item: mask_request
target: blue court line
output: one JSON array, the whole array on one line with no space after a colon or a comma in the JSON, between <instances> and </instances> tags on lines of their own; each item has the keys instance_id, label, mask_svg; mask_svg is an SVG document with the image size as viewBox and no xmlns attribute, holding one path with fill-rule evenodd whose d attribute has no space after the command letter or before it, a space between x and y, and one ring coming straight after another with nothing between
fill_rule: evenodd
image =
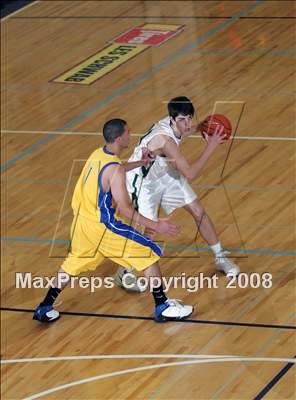
<instances>
[{"instance_id":1,"label":"blue court line","mask_svg":"<svg viewBox=\"0 0 296 400\"><path fill-rule=\"evenodd\" d=\"M251 249L229 248L224 249L235 253L236 252L238 253L263 254L296 255L296 251L275 250L265 249ZM57 239L53 240L49 239L38 239L26 237L0 237L1 241L23 242L34 243L60 243L69 244L70 242L69 240ZM211 249L208 247L197 247L178 245L164 245L166 246L158 245L161 247L167 249L185 250L202 251L208 251Z\"/></svg>"},{"instance_id":2,"label":"blue court line","mask_svg":"<svg viewBox=\"0 0 296 400\"><path fill-rule=\"evenodd\" d=\"M255 400L261 400L272 388L288 371L288 370L294 366L294 363L287 363L282 369L266 386L254 399ZM296 357L295 355L294 358Z\"/></svg>"},{"instance_id":3,"label":"blue court line","mask_svg":"<svg viewBox=\"0 0 296 400\"><path fill-rule=\"evenodd\" d=\"M90 115L115 98L133 88L138 84L145 80L146 78L151 76L187 52L191 48L203 42L208 39L216 33L239 20L241 16L252 10L260 4L264 0L256 0L256 1L243 8L242 10L224 22L217 25L207 33L201 37L195 40L179 50L174 54L139 77L116 91L111 95L87 111L83 112L63 126L59 131L63 132L65 130L71 127ZM34 144L13 159L0 166L0 171L3 171L33 151L54 138L54 135L49 134L44 138Z\"/></svg>"},{"instance_id":4,"label":"blue court line","mask_svg":"<svg viewBox=\"0 0 296 400\"><path fill-rule=\"evenodd\" d=\"M69 244L70 242L69 240L57 239L53 240L49 239L39 239L23 237L1 237L1 241L12 241L21 242L40 243L64 243Z\"/></svg>"},{"instance_id":5,"label":"blue court line","mask_svg":"<svg viewBox=\"0 0 296 400\"><path fill-rule=\"evenodd\" d=\"M47 134L47 135L40 140L36 142L36 143L32 145L24 151L22 152L17 156L11 160L0 166L0 171L3 171L24 157L28 154L42 146L42 145L47 143L55 137L52 135Z\"/></svg>"},{"instance_id":6,"label":"blue court line","mask_svg":"<svg viewBox=\"0 0 296 400\"><path fill-rule=\"evenodd\" d=\"M248 249L230 248L226 248L224 249L232 252L245 253L266 254L271 254L290 255L296 255L296 251L275 250L265 249ZM208 251L211 249L208 247L199 247L183 246L171 245L164 246L164 247L169 249L170 248L175 249L186 250L185 249L197 251Z\"/></svg>"},{"instance_id":7,"label":"blue court line","mask_svg":"<svg viewBox=\"0 0 296 400\"><path fill-rule=\"evenodd\" d=\"M245 323L225 321L196 320L192 319L184 319L186 320L173 321L179 323L191 323L202 324L217 325L232 326L247 327L260 328L281 329L296 330L296 327L291 325L264 324L258 323ZM97 313L75 312L60 312L61 315L74 316L92 317L103 318L122 319L137 320L145 320L154 321L153 317L138 316L115 314L101 314ZM0 309L1 311L22 312L27 312L32 313L35 311L32 309L21 309L17 308L1 307Z\"/></svg>"},{"instance_id":8,"label":"blue court line","mask_svg":"<svg viewBox=\"0 0 296 400\"><path fill-rule=\"evenodd\" d=\"M189 55L199 54L204 55L213 55L217 56L221 55L226 56L232 56L259 55L278 57L290 57L292 58L296 56L296 51L288 50L277 51L269 50L271 51L243 50L239 50L215 49L209 50L205 49L202 49L198 50L194 50L186 53Z\"/></svg>"}]
</instances>

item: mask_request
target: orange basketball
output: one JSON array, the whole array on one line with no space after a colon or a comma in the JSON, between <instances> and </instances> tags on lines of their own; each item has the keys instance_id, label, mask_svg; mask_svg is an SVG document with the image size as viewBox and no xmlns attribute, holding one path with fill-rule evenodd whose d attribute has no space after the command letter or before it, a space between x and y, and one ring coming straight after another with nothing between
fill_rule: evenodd
<instances>
[{"instance_id":1,"label":"orange basketball","mask_svg":"<svg viewBox=\"0 0 296 400\"><path fill-rule=\"evenodd\" d=\"M219 127L219 126L223 126L223 134L226 135L226 140L230 137L232 132L232 128L231 123L227 117L221 114L212 114L214 115L210 115L202 122L201 127L201 134L205 139L205 135L211 136L212 135L216 132Z\"/></svg>"}]
</instances>

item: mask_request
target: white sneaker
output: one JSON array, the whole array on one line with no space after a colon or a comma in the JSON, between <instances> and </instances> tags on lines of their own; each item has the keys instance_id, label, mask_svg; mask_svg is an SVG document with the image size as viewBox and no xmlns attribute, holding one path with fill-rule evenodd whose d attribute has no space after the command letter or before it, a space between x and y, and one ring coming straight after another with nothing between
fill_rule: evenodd
<instances>
[{"instance_id":1,"label":"white sneaker","mask_svg":"<svg viewBox=\"0 0 296 400\"><path fill-rule=\"evenodd\" d=\"M141 293L145 291L145 287L138 284L137 280L137 276L129 269L127 269L123 267L119 267L115 275L114 276L114 281L116 285L128 291L137 292Z\"/></svg>"},{"instance_id":2,"label":"white sneaker","mask_svg":"<svg viewBox=\"0 0 296 400\"><path fill-rule=\"evenodd\" d=\"M225 255L230 253L226 251L221 252L223 253L219 253L222 255L217 256L215 260L217 270L222 272L229 278L236 276L238 276L240 272L240 268L230 259L226 257L227 256Z\"/></svg>"},{"instance_id":3,"label":"white sneaker","mask_svg":"<svg viewBox=\"0 0 296 400\"><path fill-rule=\"evenodd\" d=\"M154 320L157 322L164 322L174 320L180 320L184 319L193 313L193 306L189 305L184 305L180 304L178 300L174 299L168 299L165 303L158 305L155 309Z\"/></svg>"}]
</instances>

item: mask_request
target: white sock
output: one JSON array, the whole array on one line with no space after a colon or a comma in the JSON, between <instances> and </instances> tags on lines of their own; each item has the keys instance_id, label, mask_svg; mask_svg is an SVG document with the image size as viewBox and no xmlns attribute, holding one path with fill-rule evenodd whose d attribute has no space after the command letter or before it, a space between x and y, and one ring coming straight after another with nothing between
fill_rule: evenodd
<instances>
[{"instance_id":1,"label":"white sock","mask_svg":"<svg viewBox=\"0 0 296 400\"><path fill-rule=\"evenodd\" d=\"M215 245L211 245L210 247L215 256L216 257L220 255L221 255L221 254L223 251L222 247L220 242L216 243Z\"/></svg>"}]
</instances>

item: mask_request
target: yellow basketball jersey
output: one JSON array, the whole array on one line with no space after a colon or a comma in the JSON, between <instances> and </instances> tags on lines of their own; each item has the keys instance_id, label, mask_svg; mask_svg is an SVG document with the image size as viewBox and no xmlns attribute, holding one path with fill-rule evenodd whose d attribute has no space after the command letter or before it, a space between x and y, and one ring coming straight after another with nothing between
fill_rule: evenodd
<instances>
[{"instance_id":1,"label":"yellow basketball jersey","mask_svg":"<svg viewBox=\"0 0 296 400\"><path fill-rule=\"evenodd\" d=\"M142 234L131 226L126 224L116 215L112 197L111 189L104 191L101 182L102 175L105 169L112 164L120 164L121 162L119 158L104 147L93 152L87 161L80 176L75 188L72 201L72 206L74 213L74 224L72 227L72 236L78 234L75 230L78 217L82 217L95 222L92 234L95 240L99 240L101 236L103 242L108 242L108 248L117 243L116 236L122 237L129 241L135 242L149 248L159 257L162 253L160 247L150 239ZM143 254L141 247L139 252ZM105 238L111 238L109 241ZM115 247L123 247L115 245ZM112 251L113 255L116 251ZM85 227L86 231L89 228ZM112 234L110 237L110 231Z\"/></svg>"},{"instance_id":2,"label":"yellow basketball jersey","mask_svg":"<svg viewBox=\"0 0 296 400\"><path fill-rule=\"evenodd\" d=\"M101 212L99 204L100 194L101 190L99 181L102 173L108 165L121 163L120 159L115 154L111 153L104 147L96 150L89 157L82 171L75 188L72 200L72 206L74 215L80 215L97 222L101 222Z\"/></svg>"}]
</instances>

